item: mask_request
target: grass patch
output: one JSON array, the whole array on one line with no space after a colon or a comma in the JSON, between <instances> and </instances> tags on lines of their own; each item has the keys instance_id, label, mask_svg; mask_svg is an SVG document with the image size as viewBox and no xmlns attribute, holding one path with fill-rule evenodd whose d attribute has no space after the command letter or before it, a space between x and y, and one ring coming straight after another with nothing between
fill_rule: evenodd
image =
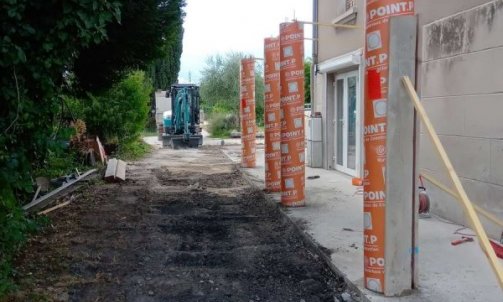
<instances>
[{"instance_id":1,"label":"grass patch","mask_svg":"<svg viewBox=\"0 0 503 302\"><path fill-rule=\"evenodd\" d=\"M216 132L211 133L211 136L209 137L216 138L229 138L230 136L231 130L225 129L221 129L219 130L214 131Z\"/></svg>"},{"instance_id":2,"label":"grass patch","mask_svg":"<svg viewBox=\"0 0 503 302\"><path fill-rule=\"evenodd\" d=\"M29 236L34 235L49 224L48 218L40 216L35 216L31 218L26 216L22 210L19 208L9 214L10 216L7 221L0 220L0 296L0 301L9 293L17 289L16 285L13 281L13 276L15 275L16 271L13 265L14 259L26 242Z\"/></svg>"},{"instance_id":3,"label":"grass patch","mask_svg":"<svg viewBox=\"0 0 503 302\"><path fill-rule=\"evenodd\" d=\"M146 129L142 132L141 136L143 137L147 137L156 136L156 138L159 134L157 130L155 129Z\"/></svg>"},{"instance_id":4,"label":"grass patch","mask_svg":"<svg viewBox=\"0 0 503 302\"><path fill-rule=\"evenodd\" d=\"M149 144L145 143L141 138L139 139L127 144L120 145L116 154L118 158L125 160L137 160L145 156L151 152L152 148Z\"/></svg>"},{"instance_id":5,"label":"grass patch","mask_svg":"<svg viewBox=\"0 0 503 302\"><path fill-rule=\"evenodd\" d=\"M225 138L229 137L232 130L236 128L237 121L237 117L230 113L212 113L208 122L208 130L211 136L215 138Z\"/></svg>"}]
</instances>

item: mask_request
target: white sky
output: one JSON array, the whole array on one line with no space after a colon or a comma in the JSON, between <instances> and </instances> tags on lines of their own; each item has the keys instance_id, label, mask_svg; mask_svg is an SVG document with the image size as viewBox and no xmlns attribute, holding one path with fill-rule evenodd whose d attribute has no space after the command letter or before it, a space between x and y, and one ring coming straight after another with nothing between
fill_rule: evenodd
<instances>
[{"instance_id":1,"label":"white sky","mask_svg":"<svg viewBox=\"0 0 503 302\"><path fill-rule=\"evenodd\" d=\"M312 0L191 0L187 0L186 13L184 25L183 51L181 59L181 69L179 75L179 82L189 82L189 71L192 82L199 83L200 71L204 68L206 58L212 55L221 54L223 55L231 51L239 51L261 58L263 57L263 38L279 35L279 23L289 21L295 16L297 20L306 21L312 21ZM312 41L306 39L305 48L305 56L311 56L312 50ZM305 25L305 37L311 37L313 28L309 25Z\"/></svg>"}]
</instances>

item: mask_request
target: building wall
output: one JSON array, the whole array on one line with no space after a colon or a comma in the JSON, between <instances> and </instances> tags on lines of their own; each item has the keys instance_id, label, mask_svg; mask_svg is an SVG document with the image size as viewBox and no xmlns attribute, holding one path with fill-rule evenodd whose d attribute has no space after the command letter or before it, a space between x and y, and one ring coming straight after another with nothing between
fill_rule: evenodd
<instances>
[{"instance_id":1,"label":"building wall","mask_svg":"<svg viewBox=\"0 0 503 302\"><path fill-rule=\"evenodd\" d=\"M468 194L473 202L496 215L503 220L503 44L503 0L492 1L460 0L441 1L424 0L415 2L420 25L419 41L418 86L422 100L455 168L459 175ZM459 203L430 184L427 188L431 198L433 212L459 223L468 224ZM419 159L419 167L451 187L451 184L427 135L421 129ZM499 238L502 230L485 220L485 225L492 237Z\"/></svg>"},{"instance_id":2,"label":"building wall","mask_svg":"<svg viewBox=\"0 0 503 302\"><path fill-rule=\"evenodd\" d=\"M355 24L362 27L359 29L351 29L335 28L323 26L319 26L319 63L329 59L355 50L362 47L364 42L365 3L365 0L356 0L357 15ZM319 0L319 12L318 17L320 23L331 23L333 19L343 14L346 10L346 0Z\"/></svg>"},{"instance_id":3,"label":"building wall","mask_svg":"<svg viewBox=\"0 0 503 302\"><path fill-rule=\"evenodd\" d=\"M363 47L364 41L365 6L365 0L356 0L355 3L357 9L357 13L355 25L361 26L361 29L346 29L323 26L318 26L318 34L319 38L318 45L318 63L320 63ZM318 0L318 22L331 24L332 20L344 13L346 9L346 0ZM313 103L314 111L322 112L322 104L324 100L324 75L320 74L315 76L313 96Z\"/></svg>"},{"instance_id":4,"label":"building wall","mask_svg":"<svg viewBox=\"0 0 503 302\"><path fill-rule=\"evenodd\" d=\"M448 153L472 201L503 220L503 107L503 0L415 0L418 21L417 89ZM363 47L364 41L365 0L357 0L358 13L356 22L363 30L348 30L319 27L319 51L318 64ZM426 185L432 202L432 211L441 216L462 224L468 223L458 202L432 185ZM421 130L419 146L419 168L450 186L452 186L427 135ZM333 80L334 73L316 75L314 80L313 103L314 111L322 112L324 119L330 118L332 111L325 103L327 99L333 98L333 89L326 84ZM319 0L318 22L328 23L345 10L345 0ZM481 218L492 238L499 238L501 229ZM330 140L325 136L325 145L334 145ZM330 154L324 154L326 167L326 162Z\"/></svg>"},{"instance_id":5,"label":"building wall","mask_svg":"<svg viewBox=\"0 0 503 302\"><path fill-rule=\"evenodd\" d=\"M347 24L359 25L360 29L348 29L323 26L318 26L318 66L326 62L355 51L362 48L364 43L365 0L355 0L356 15L356 19ZM323 164L324 168L332 168L332 158L334 154L334 127L331 122L334 118L334 104L335 100L333 83L337 72L356 70L362 65L356 64L343 70L340 70L320 73L316 73L313 82L313 111L322 113L324 137L323 142ZM332 24L332 20L346 12L346 0L318 0L318 22L326 24Z\"/></svg>"}]
</instances>

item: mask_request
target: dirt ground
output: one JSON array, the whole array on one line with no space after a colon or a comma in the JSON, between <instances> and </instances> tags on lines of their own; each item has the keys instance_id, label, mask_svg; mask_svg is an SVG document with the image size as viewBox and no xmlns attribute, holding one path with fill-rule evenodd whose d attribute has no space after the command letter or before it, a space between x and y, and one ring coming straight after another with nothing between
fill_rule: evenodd
<instances>
[{"instance_id":1,"label":"dirt ground","mask_svg":"<svg viewBox=\"0 0 503 302\"><path fill-rule=\"evenodd\" d=\"M198 150L155 150L147 159L129 164L127 172L128 180L121 184L107 184L100 182L83 188L75 195L71 204L49 214L52 224L45 232L32 239L17 262L19 291L11 296L6 301L289 301L348 301L347 287L342 278L335 275L313 251L306 247L293 226L282 219L277 207L266 200L261 192L249 185L240 172L217 147L205 147Z\"/></svg>"}]
</instances>

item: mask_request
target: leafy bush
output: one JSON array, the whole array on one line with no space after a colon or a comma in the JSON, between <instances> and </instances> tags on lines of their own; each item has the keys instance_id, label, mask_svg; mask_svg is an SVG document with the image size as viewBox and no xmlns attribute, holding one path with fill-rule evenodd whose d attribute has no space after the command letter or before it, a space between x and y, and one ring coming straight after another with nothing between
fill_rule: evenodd
<instances>
[{"instance_id":1,"label":"leafy bush","mask_svg":"<svg viewBox=\"0 0 503 302\"><path fill-rule=\"evenodd\" d=\"M228 137L233 129L236 129L237 125L237 116L231 113L217 113L213 112L210 116L209 121L209 130L210 134L214 137Z\"/></svg>"},{"instance_id":2,"label":"leafy bush","mask_svg":"<svg viewBox=\"0 0 503 302\"><path fill-rule=\"evenodd\" d=\"M95 134L99 136L109 143L128 144L136 141L140 136L146 125L150 108L150 98L153 88L143 71L135 71L130 73L123 79L109 90L103 94L98 96L89 95L89 99L84 104L83 114L89 133Z\"/></svg>"},{"instance_id":3,"label":"leafy bush","mask_svg":"<svg viewBox=\"0 0 503 302\"><path fill-rule=\"evenodd\" d=\"M24 214L20 208L21 201L26 200L29 193L33 191L30 172L38 165L42 165L49 152L60 143L54 139L54 133L59 130L57 114L61 101L58 96L67 84L66 70L73 62L80 49L101 41L106 38L106 25L120 18L120 3L116 1L105 1L95 0L85 1L71 0L67 1L15 0L0 3L1 34L0 53L0 137L0 297L8 289L11 259L26 238L26 232L33 229L33 223Z\"/></svg>"},{"instance_id":4,"label":"leafy bush","mask_svg":"<svg viewBox=\"0 0 503 302\"><path fill-rule=\"evenodd\" d=\"M209 114L214 112L219 113L232 113L237 115L239 111L239 80L240 60L248 56L242 53L231 52L223 56L218 54L207 59L206 64L202 72L201 85L201 107ZM256 110L257 122L259 125L263 124L264 105L264 83L261 63L256 63L255 79L256 95Z\"/></svg>"},{"instance_id":5,"label":"leafy bush","mask_svg":"<svg viewBox=\"0 0 503 302\"><path fill-rule=\"evenodd\" d=\"M138 139L134 141L127 144L119 145L118 151L117 152L117 156L120 158L127 160L136 160L146 155L147 154L152 150L150 145L146 143L141 139Z\"/></svg>"}]
</instances>

